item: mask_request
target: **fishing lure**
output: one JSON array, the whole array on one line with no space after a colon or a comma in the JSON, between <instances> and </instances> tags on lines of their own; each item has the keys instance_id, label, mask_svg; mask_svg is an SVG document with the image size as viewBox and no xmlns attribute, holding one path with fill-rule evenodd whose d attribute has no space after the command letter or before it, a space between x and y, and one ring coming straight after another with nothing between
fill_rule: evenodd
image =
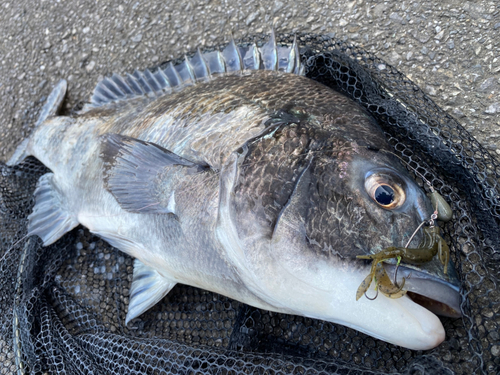
<instances>
[{"instance_id":1,"label":"fishing lure","mask_svg":"<svg viewBox=\"0 0 500 375\"><path fill-rule=\"evenodd\" d=\"M375 280L376 289L385 295L392 298L398 298L403 296L406 292L402 290L405 282L405 278L403 278L402 285L398 286L396 282L392 283L382 266L381 262L391 259L398 258L397 267L401 261L412 264L421 264L431 261L437 255L444 267L444 273L447 274L447 268L449 260L449 248L444 239L442 238L439 227L434 225L423 228L424 236L421 242L416 248L400 247L389 247L375 254L357 256L358 259L369 259L373 260L369 275L363 281L357 291L356 296L356 301L364 294L365 294L371 284L372 280ZM395 277L398 275L396 271Z\"/></svg>"}]
</instances>

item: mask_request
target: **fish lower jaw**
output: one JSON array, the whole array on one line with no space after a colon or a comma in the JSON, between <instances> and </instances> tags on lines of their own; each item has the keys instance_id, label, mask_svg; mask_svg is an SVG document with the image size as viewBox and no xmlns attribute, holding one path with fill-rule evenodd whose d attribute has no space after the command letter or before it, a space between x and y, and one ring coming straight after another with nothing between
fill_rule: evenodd
<instances>
[{"instance_id":1,"label":"fish lower jaw","mask_svg":"<svg viewBox=\"0 0 500 375\"><path fill-rule=\"evenodd\" d=\"M405 296L395 300L380 295L376 298L382 301L387 298L389 305L382 303L383 306L377 308L377 312L367 312L363 314L352 314L360 316L365 315L360 324L354 320L361 320L352 317L347 321L324 319L350 327L380 340L412 350L429 350L435 348L445 340L445 330L439 318L434 314ZM380 311L386 311L386 317L380 316ZM376 301L366 300L366 303L372 303ZM360 306L361 311L364 308Z\"/></svg>"},{"instance_id":2,"label":"fish lower jaw","mask_svg":"<svg viewBox=\"0 0 500 375\"><path fill-rule=\"evenodd\" d=\"M419 324L421 331L425 336L421 338L415 337L414 341L410 346L406 346L410 349L417 350L428 350L436 347L444 341L446 336L444 328L439 318L433 313L425 308L414 302L409 297L405 296L401 303L411 309L413 317L416 319L416 324ZM404 346L396 342L394 343L398 345Z\"/></svg>"},{"instance_id":3,"label":"fish lower jaw","mask_svg":"<svg viewBox=\"0 0 500 375\"><path fill-rule=\"evenodd\" d=\"M335 290L320 290L288 279L288 284L294 292L287 295L284 288L274 295L277 300L281 299L282 305L287 306L295 314L323 320L344 325L386 342L413 350L428 350L434 348L445 340L445 331L439 318L432 312L416 303L406 296L396 299L391 299L380 293L374 301L364 298L356 301L355 292L362 280L365 273L345 272L332 270L331 273L337 273L335 280L339 280ZM375 294L372 287L370 295Z\"/></svg>"},{"instance_id":4,"label":"fish lower jaw","mask_svg":"<svg viewBox=\"0 0 500 375\"><path fill-rule=\"evenodd\" d=\"M430 350L440 345L444 341L445 337L445 332L443 327L441 330L434 330L427 333L429 333L424 340L420 341L413 341L412 345L407 342L402 340L390 340L385 337L381 335L380 336L367 331L355 326L350 328L352 328L371 336L377 339L388 342L391 344L403 347L412 350ZM403 332L401 335L404 336Z\"/></svg>"},{"instance_id":5,"label":"fish lower jaw","mask_svg":"<svg viewBox=\"0 0 500 375\"><path fill-rule=\"evenodd\" d=\"M415 302L406 295L396 299L392 299L380 293L374 301L364 298L358 300L363 304L358 307L361 311L366 308L364 312L365 319L360 321L363 323L355 328L372 336L398 346L413 350L429 350L434 348L441 344L445 339L445 331L441 321L433 312ZM370 295L374 295L372 289Z\"/></svg>"}]
</instances>

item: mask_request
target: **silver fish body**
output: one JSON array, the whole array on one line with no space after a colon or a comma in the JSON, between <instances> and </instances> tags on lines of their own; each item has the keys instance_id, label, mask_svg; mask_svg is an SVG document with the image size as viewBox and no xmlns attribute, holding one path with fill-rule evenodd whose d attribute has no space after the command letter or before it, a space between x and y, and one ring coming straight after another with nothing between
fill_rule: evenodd
<instances>
[{"instance_id":1,"label":"silver fish body","mask_svg":"<svg viewBox=\"0 0 500 375\"><path fill-rule=\"evenodd\" d=\"M192 285L219 293L260 308L337 322L398 345L414 349L430 349L444 340L444 330L437 316L407 297L392 300L382 295L373 301L355 299L355 291L368 272L369 266L355 256L378 251L389 246L404 246L415 229L432 211L428 199L395 157L383 150L391 151L381 130L357 104L323 85L299 75L301 68L295 60L296 47L290 48L286 68L280 69L279 50L271 44L267 53L249 49L225 49L225 66L219 72L215 62L221 56L215 55L205 64L201 55L185 62L184 69L162 73L170 84L169 75L193 83L162 93L158 75L149 86L153 90L143 95L133 91L135 82L148 79L148 73L126 80L118 76L99 85L92 104L79 113L68 117L53 117L50 109L13 160L32 154L53 171L40 179L34 211L30 216L30 233L39 235L47 246L79 224L136 259L127 322L138 316L159 301L177 283ZM365 181L375 175L403 188L405 201L395 209L382 208L365 190ZM251 61L254 70L246 69L246 60ZM414 241L421 240L418 232Z\"/></svg>"}]
</instances>

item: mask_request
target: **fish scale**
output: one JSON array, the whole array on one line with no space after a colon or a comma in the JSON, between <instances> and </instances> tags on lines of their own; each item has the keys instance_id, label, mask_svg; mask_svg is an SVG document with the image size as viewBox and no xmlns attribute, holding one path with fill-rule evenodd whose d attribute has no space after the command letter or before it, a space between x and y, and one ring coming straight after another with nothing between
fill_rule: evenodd
<instances>
[{"instance_id":1,"label":"fish scale","mask_svg":"<svg viewBox=\"0 0 500 375\"><path fill-rule=\"evenodd\" d=\"M36 204L28 225L29 234L39 235L47 246L80 223L115 247L136 258L126 324L160 301L177 282L200 287L260 308L337 322L387 341L413 349L429 349L444 340L444 330L437 316L405 296L396 300L381 296L373 301L355 299L356 291L371 267L355 256L391 246L400 246L405 235L431 214L430 202L397 159L387 151L391 150L379 126L360 106L327 87L305 77L296 40L291 46L277 46L273 33L265 45L236 46L232 40L224 50L197 54L177 65L170 64L159 70L136 71L125 76L113 75L99 82L89 104L76 114L55 117L66 83L57 85L42 113L46 114L27 141L23 143L9 163L13 164L31 154L53 171L41 177L35 193ZM395 211L381 208L364 187L366 179L374 173L391 176L386 182L397 181L405 192L405 203ZM433 275L432 284L443 293L456 293L455 286Z\"/></svg>"}]
</instances>

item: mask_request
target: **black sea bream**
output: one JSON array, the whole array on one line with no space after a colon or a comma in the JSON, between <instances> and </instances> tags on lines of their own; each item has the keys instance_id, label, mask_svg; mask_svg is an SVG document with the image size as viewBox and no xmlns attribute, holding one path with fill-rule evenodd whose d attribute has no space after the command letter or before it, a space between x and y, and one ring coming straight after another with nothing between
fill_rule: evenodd
<instances>
[{"instance_id":1,"label":"black sea bream","mask_svg":"<svg viewBox=\"0 0 500 375\"><path fill-rule=\"evenodd\" d=\"M36 205L29 219L29 233L39 235L47 246L79 224L136 259L126 324L161 300L178 282L203 288L263 309L321 319L349 326L385 341L413 349L430 349L444 340L445 332L438 317L406 296L394 300L381 294L375 300L355 299L356 290L368 273L371 265L355 256L375 253L389 246L403 246L421 222L433 213L428 199L393 154L379 126L357 103L323 85L304 76L297 45L277 47L273 34L265 46L238 47L232 42L221 52L197 53L190 61L152 73L148 70L123 77L115 75L99 83L89 104L75 115L55 116L67 88L64 80L54 89L31 136L20 146L9 163L14 164L32 154L52 171L40 178L35 194ZM456 288L441 276L415 271L405 287L437 300L459 295ZM372 192L378 185L391 187L381 203ZM414 242L421 240L421 232L417 232Z\"/></svg>"}]
</instances>

